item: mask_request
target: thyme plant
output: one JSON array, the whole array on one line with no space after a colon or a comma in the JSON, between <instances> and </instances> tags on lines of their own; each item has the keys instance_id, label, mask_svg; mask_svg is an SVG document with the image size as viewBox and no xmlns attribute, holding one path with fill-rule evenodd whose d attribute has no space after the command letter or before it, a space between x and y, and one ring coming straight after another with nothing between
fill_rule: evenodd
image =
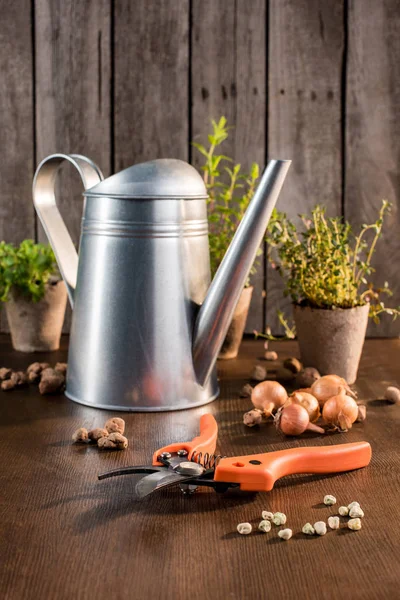
<instances>
[{"instance_id":1,"label":"thyme plant","mask_svg":"<svg viewBox=\"0 0 400 600\"><path fill-rule=\"evenodd\" d=\"M25 240L17 247L4 241L0 242L0 301L5 302L9 299L11 289L15 288L21 293L33 302L37 302L42 299L45 293L45 286L53 275L58 275L58 271L54 254L50 246L42 244L35 244L33 240Z\"/></svg>"},{"instance_id":2,"label":"thyme plant","mask_svg":"<svg viewBox=\"0 0 400 600\"><path fill-rule=\"evenodd\" d=\"M219 148L228 137L229 129L226 118L222 116L219 121L211 120L212 131L208 136L208 146L193 142L192 144L201 154L204 158L204 163L201 167L205 184L209 194L208 203L209 238L211 270L213 277L218 268L254 193L256 184L259 177L259 167L257 163L253 163L248 174L243 172L240 164L234 164L231 158L217 152ZM258 262L257 258L249 275L255 274ZM263 254L260 248L258 256ZM248 279L246 286L251 283Z\"/></svg>"},{"instance_id":3,"label":"thyme plant","mask_svg":"<svg viewBox=\"0 0 400 600\"><path fill-rule=\"evenodd\" d=\"M387 313L396 318L400 313L400 308L387 308L382 299L382 295L392 296L392 293L387 282L380 288L376 288L371 280L374 271L371 262L378 241L381 236L385 216L390 209L390 204L384 199L376 222L369 225L364 224L358 234L354 234L350 225L339 217L327 217L323 207L317 205L312 211L310 217L300 215L304 230L299 231L294 223L282 212L274 211L267 232L267 241L269 245L269 259L285 281L285 295L290 297L293 303L324 309L349 308L370 304L369 315L378 324L381 313Z\"/></svg>"}]
</instances>

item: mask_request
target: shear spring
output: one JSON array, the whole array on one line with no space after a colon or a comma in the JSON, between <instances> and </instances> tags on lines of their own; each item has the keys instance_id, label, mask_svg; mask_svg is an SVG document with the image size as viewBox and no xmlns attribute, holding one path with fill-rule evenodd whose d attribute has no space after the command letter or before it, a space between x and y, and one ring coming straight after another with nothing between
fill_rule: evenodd
<instances>
[{"instance_id":1,"label":"shear spring","mask_svg":"<svg viewBox=\"0 0 400 600\"><path fill-rule=\"evenodd\" d=\"M197 463L201 465L206 469L215 469L218 464L223 457L222 455L218 455L214 454L204 453L200 451L192 455L191 461Z\"/></svg>"}]
</instances>

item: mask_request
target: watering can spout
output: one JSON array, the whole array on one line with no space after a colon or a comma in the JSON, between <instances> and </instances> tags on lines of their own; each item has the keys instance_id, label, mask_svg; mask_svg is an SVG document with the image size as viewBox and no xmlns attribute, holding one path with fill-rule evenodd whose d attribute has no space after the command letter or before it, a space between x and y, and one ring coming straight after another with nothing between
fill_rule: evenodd
<instances>
[{"instance_id":1,"label":"watering can spout","mask_svg":"<svg viewBox=\"0 0 400 600\"><path fill-rule=\"evenodd\" d=\"M291 160L271 160L267 167L251 202L238 228L215 276L211 284L206 297L199 311L195 325L193 343L193 359L198 383L204 387L212 371L233 316L234 311L255 259L259 247L261 243L273 209L275 205L291 163Z\"/></svg>"}]
</instances>

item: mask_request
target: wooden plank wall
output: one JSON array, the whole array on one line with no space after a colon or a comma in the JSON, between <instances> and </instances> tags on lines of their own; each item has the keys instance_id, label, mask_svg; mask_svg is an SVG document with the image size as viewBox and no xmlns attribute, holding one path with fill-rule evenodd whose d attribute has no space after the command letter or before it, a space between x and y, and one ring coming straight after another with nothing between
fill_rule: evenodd
<instances>
[{"instance_id":1,"label":"wooden plank wall","mask_svg":"<svg viewBox=\"0 0 400 600\"><path fill-rule=\"evenodd\" d=\"M74 152L89 155L107 175L134 163L157 157L175 156L199 166L199 158L189 142L205 139L210 119L225 115L234 127L224 150L247 169L254 160L264 165L268 158L291 158L293 162L279 205L293 217L319 202L326 205L330 214L342 214L356 226L374 219L383 196L394 204L385 235L377 251L375 262L378 282L389 281L395 292L392 303L400 304L399 258L400 127L397 115L400 105L400 17L397 0L82 0L74 3L61 0L0 0L0 140L3 151L0 163L0 232L3 239L18 242L27 237L45 238L35 217L31 201L31 183L36 163L52 152ZM255 288L247 330L261 329L268 325L278 334L276 308L291 309L282 296L282 284L264 259L253 281ZM78 244L82 204L80 182L70 168L62 171L59 184L59 204L75 243ZM384 319L380 327L370 327L370 335L399 335L400 323ZM2 315L1 328L7 326Z\"/></svg>"}]
</instances>

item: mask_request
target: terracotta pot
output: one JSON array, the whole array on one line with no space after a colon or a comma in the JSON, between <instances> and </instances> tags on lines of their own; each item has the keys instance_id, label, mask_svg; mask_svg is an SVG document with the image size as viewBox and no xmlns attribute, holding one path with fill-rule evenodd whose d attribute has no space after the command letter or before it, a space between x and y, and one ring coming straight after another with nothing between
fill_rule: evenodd
<instances>
[{"instance_id":1,"label":"terracotta pot","mask_svg":"<svg viewBox=\"0 0 400 600\"><path fill-rule=\"evenodd\" d=\"M322 375L329 374L335 374L342 377L350 384L355 382L365 337L368 321L369 306L366 305L349 309L316 309L294 305L294 317L302 362L304 366L315 367Z\"/></svg>"},{"instance_id":2,"label":"terracotta pot","mask_svg":"<svg viewBox=\"0 0 400 600\"><path fill-rule=\"evenodd\" d=\"M249 286L243 290L235 310L231 324L229 328L222 347L218 358L223 360L236 358L238 354L244 331L249 310L253 291L253 287Z\"/></svg>"},{"instance_id":3,"label":"terracotta pot","mask_svg":"<svg viewBox=\"0 0 400 600\"><path fill-rule=\"evenodd\" d=\"M51 351L59 349L60 340L67 299L67 292L63 280L56 283L48 285L43 299L36 303L28 300L15 289L11 291L9 300L5 304L6 312L11 334L12 344L15 350L23 352L30 352Z\"/></svg>"}]
</instances>

